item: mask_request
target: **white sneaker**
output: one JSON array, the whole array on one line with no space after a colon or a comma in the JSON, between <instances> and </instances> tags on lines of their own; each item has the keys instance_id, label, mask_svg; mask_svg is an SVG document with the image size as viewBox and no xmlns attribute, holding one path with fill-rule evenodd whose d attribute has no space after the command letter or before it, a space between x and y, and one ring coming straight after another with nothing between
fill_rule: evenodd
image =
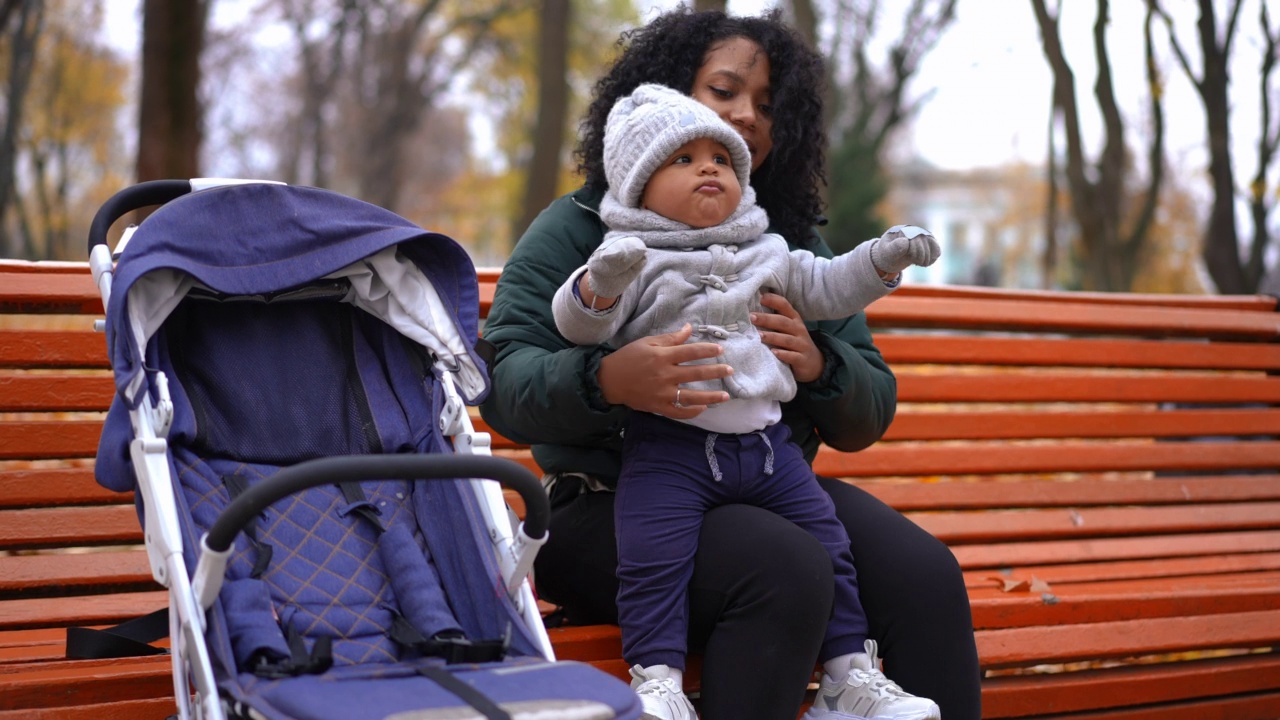
<instances>
[{"instance_id":1,"label":"white sneaker","mask_svg":"<svg viewBox=\"0 0 1280 720\"><path fill-rule=\"evenodd\" d=\"M641 699L643 710L640 720L697 720L697 715L690 701L681 688L667 673L667 666L655 666L647 671L638 664L629 669L632 677L631 686Z\"/></svg>"},{"instance_id":2,"label":"white sneaker","mask_svg":"<svg viewBox=\"0 0 1280 720\"><path fill-rule=\"evenodd\" d=\"M911 695L885 676L879 669L878 649L874 640L866 640L865 648L870 658L870 670L857 667L852 668L844 678L832 678L824 672L813 706L803 715L803 720L940 720L940 708L931 700Z\"/></svg>"}]
</instances>

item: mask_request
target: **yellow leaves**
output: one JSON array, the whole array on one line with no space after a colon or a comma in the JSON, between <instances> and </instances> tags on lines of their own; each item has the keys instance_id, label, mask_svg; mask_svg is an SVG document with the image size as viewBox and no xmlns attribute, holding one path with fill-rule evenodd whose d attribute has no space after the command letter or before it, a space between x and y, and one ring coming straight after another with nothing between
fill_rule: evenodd
<instances>
[{"instance_id":1,"label":"yellow leaves","mask_svg":"<svg viewBox=\"0 0 1280 720\"><path fill-rule=\"evenodd\" d=\"M26 215L25 232L29 232L28 247L39 257L79 259L82 247L72 239L81 237L95 206L107 197L106 182L118 189L122 182L121 173L130 166L119 140L120 109L125 105L129 66L99 39L103 20L102 0L49 0L42 34L36 40L33 74L25 99L19 137L19 202Z\"/></svg>"},{"instance_id":2,"label":"yellow leaves","mask_svg":"<svg viewBox=\"0 0 1280 720\"><path fill-rule=\"evenodd\" d=\"M113 136L115 112L125 103L123 85L129 74L126 66L108 49L87 45L67 28L58 28L45 37L39 49L31 92L28 119L30 138L35 142L46 141L61 145L86 141L94 147L96 159L103 161L107 145Z\"/></svg>"},{"instance_id":3,"label":"yellow leaves","mask_svg":"<svg viewBox=\"0 0 1280 720\"><path fill-rule=\"evenodd\" d=\"M523 188L524 176L511 172L492 173L473 164L457 176L436 199L430 214L419 222L429 229L438 228L464 245L477 266L501 266L509 254L512 241L511 234L510 208L516 206Z\"/></svg>"}]
</instances>

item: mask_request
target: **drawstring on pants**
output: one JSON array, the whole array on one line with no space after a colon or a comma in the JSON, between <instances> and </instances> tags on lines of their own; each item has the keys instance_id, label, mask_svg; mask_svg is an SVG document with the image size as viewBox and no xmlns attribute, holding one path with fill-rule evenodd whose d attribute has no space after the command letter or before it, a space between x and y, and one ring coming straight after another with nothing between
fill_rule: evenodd
<instances>
[{"instance_id":1,"label":"drawstring on pants","mask_svg":"<svg viewBox=\"0 0 1280 720\"><path fill-rule=\"evenodd\" d=\"M768 476L773 474L774 453L770 440L764 431L757 431L753 434L759 435L766 446L767 452L764 470L764 474Z\"/></svg>"},{"instance_id":2,"label":"drawstring on pants","mask_svg":"<svg viewBox=\"0 0 1280 720\"><path fill-rule=\"evenodd\" d=\"M719 434L715 433L708 433L704 445L704 450L713 478L716 482L722 482L723 478L714 450ZM764 471L765 476L772 476L774 468L774 452L770 440L764 431L756 431L752 434L759 435L766 448Z\"/></svg>"},{"instance_id":3,"label":"drawstring on pants","mask_svg":"<svg viewBox=\"0 0 1280 720\"><path fill-rule=\"evenodd\" d=\"M705 452L713 478L717 482L721 482L723 478L714 450L715 443L718 438L718 433L708 433L704 446Z\"/></svg>"}]
</instances>

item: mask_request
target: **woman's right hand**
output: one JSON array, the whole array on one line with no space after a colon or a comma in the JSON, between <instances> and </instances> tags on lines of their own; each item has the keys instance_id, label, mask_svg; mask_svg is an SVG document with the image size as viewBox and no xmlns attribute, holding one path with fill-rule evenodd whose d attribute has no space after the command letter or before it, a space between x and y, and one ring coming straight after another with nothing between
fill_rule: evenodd
<instances>
[{"instance_id":1,"label":"woman's right hand","mask_svg":"<svg viewBox=\"0 0 1280 720\"><path fill-rule=\"evenodd\" d=\"M705 342L685 344L692 332L692 325L686 324L680 331L638 339L602 358L596 379L607 402L676 419L689 419L701 414L707 405L728 401L728 392L693 390L681 387L686 383L724 378L734 371L725 363L685 365L687 362L718 357L722 354L719 344ZM680 404L676 406L677 390Z\"/></svg>"}]
</instances>

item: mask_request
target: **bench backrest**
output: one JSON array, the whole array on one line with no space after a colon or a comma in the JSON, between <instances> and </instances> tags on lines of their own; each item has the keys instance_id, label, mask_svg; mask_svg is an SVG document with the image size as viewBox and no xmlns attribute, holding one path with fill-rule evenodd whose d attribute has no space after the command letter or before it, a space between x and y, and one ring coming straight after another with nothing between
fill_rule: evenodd
<instances>
[{"instance_id":1,"label":"bench backrest","mask_svg":"<svg viewBox=\"0 0 1280 720\"><path fill-rule=\"evenodd\" d=\"M884 441L858 454L822 450L815 465L820 473L851 479L900 510L951 546L967 575L984 668L1150 654L1192 648L1251 647L1280 644L1280 611L1272 610L1280 569L1280 320L1275 298L1066 293L963 288L904 288L867 311L877 342L898 376L900 409ZM91 329L102 308L85 265L0 262L0 631L49 630L49 656L62 651L54 638L66 624L112 622L147 612L165 603L150 578L132 499L101 489L92 479L92 460L112 387L102 336ZM1116 620L1133 597L1150 599L1148 588L1134 585L1129 602L1120 583L1151 577L1204 577L1195 590L1178 589L1160 604L1142 604L1153 625L1124 643L1072 630L1070 623ZM1053 590L1106 582L1113 593L1077 603L1052 602ZM528 449L495 436L495 451L534 466ZM481 270L483 316L498 272ZM1202 611L1194 623L1174 622Z\"/></svg>"}]
</instances>

